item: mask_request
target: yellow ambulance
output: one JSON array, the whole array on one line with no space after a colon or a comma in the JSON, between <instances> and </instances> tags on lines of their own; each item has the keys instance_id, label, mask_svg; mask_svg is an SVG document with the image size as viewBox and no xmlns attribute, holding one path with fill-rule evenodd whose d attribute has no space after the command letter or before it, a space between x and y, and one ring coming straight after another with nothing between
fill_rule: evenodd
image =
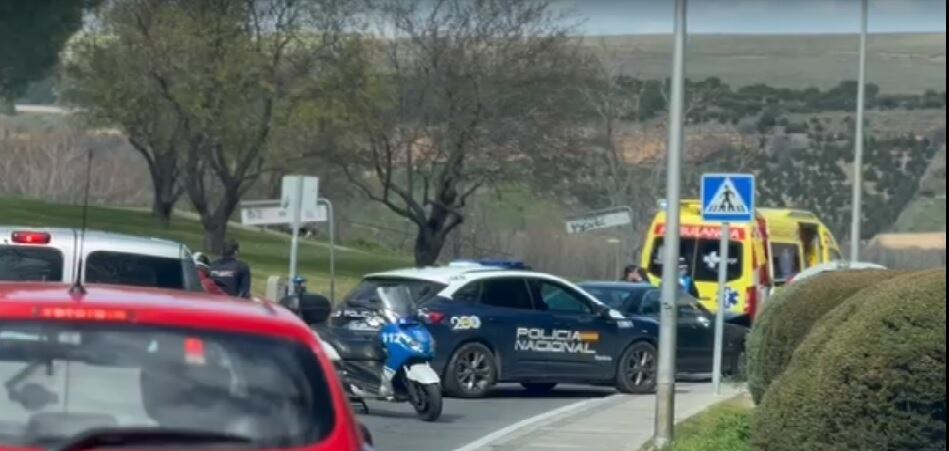
<instances>
[{"instance_id":1,"label":"yellow ambulance","mask_svg":"<svg viewBox=\"0 0 949 451\"><path fill-rule=\"evenodd\" d=\"M817 264L839 259L840 253L837 243L830 231L814 214L806 211L783 208L757 208L755 222L746 224L731 224L727 271L727 308L730 316L744 316L749 324L756 315L759 305L774 288L782 285L800 271ZM701 302L711 311L718 310L718 270L721 229L719 224L702 221L700 201L690 199L681 201L680 242L679 251L680 259L695 282ZM665 208L660 208L648 229L642 255L642 264L653 283L657 284L661 281L663 239L666 227Z\"/></svg>"}]
</instances>

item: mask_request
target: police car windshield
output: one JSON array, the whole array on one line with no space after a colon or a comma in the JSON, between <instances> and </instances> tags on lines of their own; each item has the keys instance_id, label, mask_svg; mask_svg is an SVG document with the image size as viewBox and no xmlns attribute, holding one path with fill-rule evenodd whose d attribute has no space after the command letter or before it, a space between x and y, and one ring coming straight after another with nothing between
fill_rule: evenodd
<instances>
[{"instance_id":1,"label":"police car windshield","mask_svg":"<svg viewBox=\"0 0 949 451\"><path fill-rule=\"evenodd\" d=\"M381 287L407 287L413 299L418 306L433 297L446 286L437 282L423 280L399 278L366 278L361 281L358 286L345 297L344 302L349 305L354 305L367 300L376 296L376 290Z\"/></svg>"},{"instance_id":2,"label":"police car windshield","mask_svg":"<svg viewBox=\"0 0 949 451\"><path fill-rule=\"evenodd\" d=\"M0 377L5 393L0 399L0 447L54 447L90 429L105 427L152 427L179 428L246 437L254 450L304 446L322 440L332 429L335 419L327 381L311 351L299 343L250 335L136 326L58 322L4 322L0 322Z\"/></svg>"}]
</instances>

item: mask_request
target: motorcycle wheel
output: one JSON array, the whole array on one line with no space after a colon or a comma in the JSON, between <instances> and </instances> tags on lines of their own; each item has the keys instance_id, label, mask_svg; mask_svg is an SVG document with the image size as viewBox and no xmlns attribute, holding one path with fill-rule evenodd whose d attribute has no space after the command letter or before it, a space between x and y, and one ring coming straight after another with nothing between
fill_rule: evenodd
<instances>
[{"instance_id":1,"label":"motorcycle wheel","mask_svg":"<svg viewBox=\"0 0 949 451\"><path fill-rule=\"evenodd\" d=\"M409 400L421 420L430 422L435 421L440 417L442 410L442 388L440 384L422 384L412 381L407 381L409 397Z\"/></svg>"}]
</instances>

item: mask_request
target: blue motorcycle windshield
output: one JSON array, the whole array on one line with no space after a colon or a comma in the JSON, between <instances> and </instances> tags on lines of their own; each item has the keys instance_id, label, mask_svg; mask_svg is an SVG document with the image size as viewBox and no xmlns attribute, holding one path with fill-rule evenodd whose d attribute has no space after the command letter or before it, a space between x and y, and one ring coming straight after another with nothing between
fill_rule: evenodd
<instances>
[{"instance_id":1,"label":"blue motorcycle windshield","mask_svg":"<svg viewBox=\"0 0 949 451\"><path fill-rule=\"evenodd\" d=\"M397 320L397 324L400 325L404 325L408 326L415 325L419 324L419 323L415 318L411 317L402 317Z\"/></svg>"}]
</instances>

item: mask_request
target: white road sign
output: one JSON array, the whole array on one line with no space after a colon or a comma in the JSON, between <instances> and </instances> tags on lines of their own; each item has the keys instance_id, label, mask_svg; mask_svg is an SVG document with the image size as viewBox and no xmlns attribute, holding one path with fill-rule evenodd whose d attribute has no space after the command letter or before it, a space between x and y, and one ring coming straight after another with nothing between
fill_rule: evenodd
<instances>
[{"instance_id":1,"label":"white road sign","mask_svg":"<svg viewBox=\"0 0 949 451\"><path fill-rule=\"evenodd\" d=\"M282 179L281 192L281 206L289 210L292 208L294 199L297 192L297 184L302 182L302 195L300 203L302 209L315 208L318 202L319 194L319 181L318 177L301 176L284 176Z\"/></svg>"},{"instance_id":2,"label":"white road sign","mask_svg":"<svg viewBox=\"0 0 949 451\"><path fill-rule=\"evenodd\" d=\"M586 232L592 230L596 230L621 226L632 223L630 212L624 209L622 210L607 210L569 219L565 222L566 226L567 232L573 234Z\"/></svg>"},{"instance_id":3,"label":"white road sign","mask_svg":"<svg viewBox=\"0 0 949 451\"><path fill-rule=\"evenodd\" d=\"M241 216L242 224L258 226L263 225L291 224L291 211L282 207L279 200L274 200L270 201L245 203L241 205ZM327 220L327 212L325 206L320 205L301 209L301 223L324 222Z\"/></svg>"}]
</instances>

